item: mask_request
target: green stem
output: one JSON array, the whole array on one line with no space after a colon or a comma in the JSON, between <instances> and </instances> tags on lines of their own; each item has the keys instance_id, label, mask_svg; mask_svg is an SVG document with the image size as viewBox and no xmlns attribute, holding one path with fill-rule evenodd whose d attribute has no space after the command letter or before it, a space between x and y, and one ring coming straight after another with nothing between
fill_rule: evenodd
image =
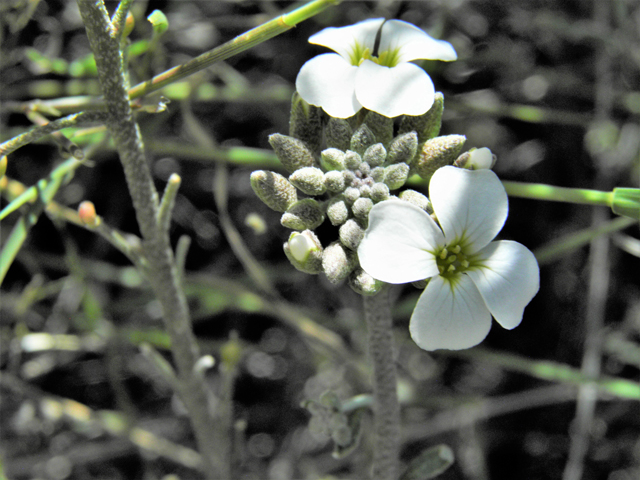
<instances>
[{"instance_id":1,"label":"green stem","mask_svg":"<svg viewBox=\"0 0 640 480\"><path fill-rule=\"evenodd\" d=\"M399 473L400 427L400 409L397 394L397 383L393 340L392 319L387 287L375 296L363 296L365 317L367 322L370 355L373 365L374 413L375 413L374 430L373 479L378 480L397 480Z\"/></svg>"},{"instance_id":2,"label":"green stem","mask_svg":"<svg viewBox=\"0 0 640 480\"><path fill-rule=\"evenodd\" d=\"M606 192L594 190L569 188L542 184L535 184L507 181L502 181L506 191L509 196L524 198L572 203L594 205L611 206L612 202L613 192Z\"/></svg>"},{"instance_id":3,"label":"green stem","mask_svg":"<svg viewBox=\"0 0 640 480\"><path fill-rule=\"evenodd\" d=\"M186 63L168 70L150 79L135 86L128 91L131 100L147 95L177 81L185 78L218 62L222 61L284 32L301 22L315 15L331 5L339 3L339 0L315 0L289 13L276 18L245 33L208 52L202 54Z\"/></svg>"}]
</instances>

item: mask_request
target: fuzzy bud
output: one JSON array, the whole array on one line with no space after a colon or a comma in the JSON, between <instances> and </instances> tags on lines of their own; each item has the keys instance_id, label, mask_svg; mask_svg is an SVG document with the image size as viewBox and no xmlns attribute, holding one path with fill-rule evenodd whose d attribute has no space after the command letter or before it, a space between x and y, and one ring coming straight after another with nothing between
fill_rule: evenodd
<instances>
[{"instance_id":1,"label":"fuzzy bud","mask_svg":"<svg viewBox=\"0 0 640 480\"><path fill-rule=\"evenodd\" d=\"M349 219L341 226L339 230L339 234L340 242L346 247L353 251L357 250L357 248L361 241L364 235L364 229L359 225L357 221L353 219Z\"/></svg>"},{"instance_id":2,"label":"fuzzy bud","mask_svg":"<svg viewBox=\"0 0 640 480\"><path fill-rule=\"evenodd\" d=\"M375 279L368 274L361 268L356 268L349 276L348 281L351 288L358 294L366 296L372 296L379 292L384 285L384 283Z\"/></svg>"},{"instance_id":3,"label":"fuzzy bud","mask_svg":"<svg viewBox=\"0 0 640 480\"><path fill-rule=\"evenodd\" d=\"M327 209L327 215L330 221L334 226L341 225L349 218L349 210L342 196L338 196L340 197L335 197L330 200Z\"/></svg>"},{"instance_id":4,"label":"fuzzy bud","mask_svg":"<svg viewBox=\"0 0 640 480\"><path fill-rule=\"evenodd\" d=\"M413 131L398 136L394 138L389 147L389 151L387 157L387 164L405 163L410 165L416 155L418 146L418 138L416 133Z\"/></svg>"},{"instance_id":5,"label":"fuzzy bud","mask_svg":"<svg viewBox=\"0 0 640 480\"><path fill-rule=\"evenodd\" d=\"M363 160L372 168L377 167L383 165L387 157L387 152L382 143L377 143L369 147L368 147L363 156Z\"/></svg>"},{"instance_id":6,"label":"fuzzy bud","mask_svg":"<svg viewBox=\"0 0 640 480\"><path fill-rule=\"evenodd\" d=\"M390 118L373 111L369 111L366 116L363 123L367 126L374 135L377 141L387 146L393 137L394 120Z\"/></svg>"},{"instance_id":7,"label":"fuzzy bud","mask_svg":"<svg viewBox=\"0 0 640 480\"><path fill-rule=\"evenodd\" d=\"M347 150L345 157L345 164L346 168L351 170L355 170L359 167L362 162L362 157L356 152L351 150Z\"/></svg>"},{"instance_id":8,"label":"fuzzy bud","mask_svg":"<svg viewBox=\"0 0 640 480\"><path fill-rule=\"evenodd\" d=\"M290 172L294 172L300 168L313 166L315 162L311 151L303 141L293 137L276 133L269 136L269 142L283 166Z\"/></svg>"},{"instance_id":9,"label":"fuzzy bud","mask_svg":"<svg viewBox=\"0 0 640 480\"><path fill-rule=\"evenodd\" d=\"M321 151L321 165L326 171L337 170L341 171L345 169L345 153L341 150L334 148L329 148Z\"/></svg>"},{"instance_id":10,"label":"fuzzy bud","mask_svg":"<svg viewBox=\"0 0 640 480\"><path fill-rule=\"evenodd\" d=\"M463 168L471 170L486 169L491 169L494 165L496 161L496 156L492 154L491 150L485 147L478 149L473 148L462 154L455 160L454 165L460 168Z\"/></svg>"},{"instance_id":11,"label":"fuzzy bud","mask_svg":"<svg viewBox=\"0 0 640 480\"><path fill-rule=\"evenodd\" d=\"M354 151L361 155L365 152L368 147L376 143L376 138L372 131L363 123L355 132L351 138L350 146L350 150Z\"/></svg>"},{"instance_id":12,"label":"fuzzy bud","mask_svg":"<svg viewBox=\"0 0 640 480\"><path fill-rule=\"evenodd\" d=\"M333 242L324 250L322 263L323 265L323 271L331 283L336 284L345 279L355 267L357 263L357 258L354 253L345 248L340 242Z\"/></svg>"},{"instance_id":13,"label":"fuzzy bud","mask_svg":"<svg viewBox=\"0 0 640 480\"><path fill-rule=\"evenodd\" d=\"M371 200L375 203L377 203L388 199L390 195L389 187L383 183L377 183L372 186L371 192Z\"/></svg>"},{"instance_id":14,"label":"fuzzy bud","mask_svg":"<svg viewBox=\"0 0 640 480\"><path fill-rule=\"evenodd\" d=\"M319 274L322 270L322 262L323 250L320 242L316 235L311 230L306 230L301 233L293 232L290 236L288 242L284 244L284 251L287 257L295 268L305 273L312 274Z\"/></svg>"},{"instance_id":15,"label":"fuzzy bud","mask_svg":"<svg viewBox=\"0 0 640 480\"><path fill-rule=\"evenodd\" d=\"M432 138L436 137L440 133L442 115L444 110L444 97L441 92L436 92L433 105L427 112L419 116L413 116L405 115L401 123L398 134L401 134L413 131L417 133L419 145Z\"/></svg>"},{"instance_id":16,"label":"fuzzy bud","mask_svg":"<svg viewBox=\"0 0 640 480\"><path fill-rule=\"evenodd\" d=\"M430 202L426 196L414 190L409 189L403 191L399 194L399 198L420 208L430 214L434 212Z\"/></svg>"},{"instance_id":17,"label":"fuzzy bud","mask_svg":"<svg viewBox=\"0 0 640 480\"><path fill-rule=\"evenodd\" d=\"M258 197L270 208L279 212L284 212L297 201L297 193L295 187L284 177L278 173L266 171L254 171L251 175L250 180L251 186Z\"/></svg>"},{"instance_id":18,"label":"fuzzy bud","mask_svg":"<svg viewBox=\"0 0 640 480\"><path fill-rule=\"evenodd\" d=\"M99 225L101 220L99 216L96 213L95 207L93 203L89 201L83 201L78 208L78 214L80 218L84 225L88 227L93 228Z\"/></svg>"},{"instance_id":19,"label":"fuzzy bud","mask_svg":"<svg viewBox=\"0 0 640 480\"><path fill-rule=\"evenodd\" d=\"M343 173L338 171L333 170L324 174L325 184L327 189L331 192L340 192L344 190L345 186L345 179Z\"/></svg>"},{"instance_id":20,"label":"fuzzy bud","mask_svg":"<svg viewBox=\"0 0 640 480\"><path fill-rule=\"evenodd\" d=\"M376 167L372 169L370 173L370 177L375 181L373 182L382 182L384 178L385 172L385 171L384 167Z\"/></svg>"},{"instance_id":21,"label":"fuzzy bud","mask_svg":"<svg viewBox=\"0 0 640 480\"><path fill-rule=\"evenodd\" d=\"M373 206L374 203L372 199L362 197L356 200L352 206L352 211L355 217L362 220L367 220L368 218L369 212Z\"/></svg>"},{"instance_id":22,"label":"fuzzy bud","mask_svg":"<svg viewBox=\"0 0 640 480\"><path fill-rule=\"evenodd\" d=\"M344 190L344 196L345 200L348 205L352 205L360 196L360 190L357 188L353 187L349 187Z\"/></svg>"},{"instance_id":23,"label":"fuzzy bud","mask_svg":"<svg viewBox=\"0 0 640 480\"><path fill-rule=\"evenodd\" d=\"M385 172L384 183L388 186L390 190L394 190L402 187L405 183L409 175L409 166L405 163L400 163L391 165L385 168Z\"/></svg>"},{"instance_id":24,"label":"fuzzy bud","mask_svg":"<svg viewBox=\"0 0 640 480\"><path fill-rule=\"evenodd\" d=\"M302 231L306 229L313 230L319 226L324 220L324 214L320 205L316 200L310 198L306 198L296 202L285 212L281 218L281 225L289 229Z\"/></svg>"},{"instance_id":25,"label":"fuzzy bud","mask_svg":"<svg viewBox=\"0 0 640 480\"><path fill-rule=\"evenodd\" d=\"M424 145L417 161L413 165L417 173L427 182L428 182L435 171L440 168L447 165L451 165L460 153L467 138L462 135L447 135L428 140Z\"/></svg>"},{"instance_id":26,"label":"fuzzy bud","mask_svg":"<svg viewBox=\"0 0 640 480\"><path fill-rule=\"evenodd\" d=\"M304 142L312 152L318 153L322 139L322 109L318 107L311 105L301 98L296 91L292 97L289 127L289 135Z\"/></svg>"},{"instance_id":27,"label":"fuzzy bud","mask_svg":"<svg viewBox=\"0 0 640 480\"><path fill-rule=\"evenodd\" d=\"M327 147L334 148L345 151L349 148L352 134L352 129L348 121L344 119L340 119L331 117L326 125L324 133Z\"/></svg>"},{"instance_id":28,"label":"fuzzy bud","mask_svg":"<svg viewBox=\"0 0 640 480\"><path fill-rule=\"evenodd\" d=\"M311 196L317 196L323 194L326 190L324 173L321 169L314 167L305 167L295 171L295 172L290 175L289 180L294 186L304 193Z\"/></svg>"}]
</instances>

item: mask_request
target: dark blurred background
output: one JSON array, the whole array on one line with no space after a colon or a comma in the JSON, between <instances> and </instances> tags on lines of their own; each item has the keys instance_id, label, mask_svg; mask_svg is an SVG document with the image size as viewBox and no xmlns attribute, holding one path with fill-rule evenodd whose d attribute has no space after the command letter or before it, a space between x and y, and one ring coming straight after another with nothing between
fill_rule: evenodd
<instances>
[{"instance_id":1,"label":"dark blurred background","mask_svg":"<svg viewBox=\"0 0 640 480\"><path fill-rule=\"evenodd\" d=\"M403 19L455 45L458 62L422 62L446 100L441 134L464 134L467 148L488 146L499 158L494 170L503 179L606 191L616 186L640 187L640 2L630 0L586 1L435 0L431 1L345 1L278 36L190 78L186 85L163 92L171 101L166 112L138 116L159 191L171 173L178 172L183 180L174 215L171 238L192 237L186 265L194 328L203 350L219 362L207 374L214 392L222 394L225 376L220 351L236 333L243 350L232 377L238 479L359 478L369 459L368 425L360 449L344 459L331 458L331 441L308 430L309 414L299 404L331 388L343 399L370 391L361 299L348 288L294 270L281 251L290 232L279 225L279 215L258 201L249 185L250 172L273 164L228 162L228 209L235 227L284 300L289 317L259 294L225 236L213 195L217 158L184 153L200 127L221 150L239 146L268 150L268 134L288 131L290 100L298 70L308 59L327 50L307 43L308 37L325 27L348 25L372 17ZM170 362L158 306L126 258L97 235L42 215L2 284L1 343L0 461L6 478L89 479L199 478L186 453L163 445L160 439L195 449L184 407L139 349L142 342L150 343ZM512 332L495 327L480 347L460 353L421 352L408 337L408 317L420 291L410 286L393 287L406 442L402 456L407 461L432 444L447 443L456 453L456 463L441 479L565 479L575 443L576 385L561 372L583 367L585 349L595 342L594 359L604 375L638 382L640 370L640 269L637 223L605 241L605 263L594 266L590 247L580 247L541 264L541 290L526 309L522 324ZM11 104L99 92L95 76L74 63L91 53L75 2L6 0L1 4L0 115L3 142L31 125ZM227 41L299 4L276 1L174 1L134 2L135 28L129 38L132 43L152 38L146 15L159 8L169 18L169 28L153 52L131 59L130 74L133 85ZM640 418L637 401L608 393L599 393L588 431L581 479L632 480L640 475ZM119 159L106 143L56 196L57 202L75 208L81 200L91 200L104 221L125 232L138 233ZM510 198L510 218L499 237L515 240L534 250L614 216L605 208ZM49 138L20 149L9 157L7 176L29 186L48 174L64 155ZM532 361L547 360L554 382L541 380L529 368L517 369L511 355ZM337 336L338 344L313 338L300 329L300 320L307 317ZM594 282L606 291L600 317L590 324L588 318ZM1 234L4 242L18 216L3 219ZM134 427L154 435L147 443L136 441ZM85 147L97 137L81 137L77 143Z\"/></svg>"}]
</instances>

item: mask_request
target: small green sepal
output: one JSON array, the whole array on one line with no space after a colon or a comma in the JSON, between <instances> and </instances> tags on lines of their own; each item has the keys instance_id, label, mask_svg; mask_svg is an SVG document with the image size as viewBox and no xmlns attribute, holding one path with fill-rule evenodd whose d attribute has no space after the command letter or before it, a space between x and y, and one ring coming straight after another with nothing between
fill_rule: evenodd
<instances>
[{"instance_id":1,"label":"small green sepal","mask_svg":"<svg viewBox=\"0 0 640 480\"><path fill-rule=\"evenodd\" d=\"M293 137L276 133L269 136L269 142L283 166L290 172L294 172L300 168L314 166L315 162L312 152L307 145L303 141Z\"/></svg>"},{"instance_id":2,"label":"small green sepal","mask_svg":"<svg viewBox=\"0 0 640 480\"><path fill-rule=\"evenodd\" d=\"M279 212L286 212L297 200L297 193L295 188L286 178L279 174L274 172L260 170L252 173L250 177L250 183L257 196L270 208Z\"/></svg>"},{"instance_id":3,"label":"small green sepal","mask_svg":"<svg viewBox=\"0 0 640 480\"><path fill-rule=\"evenodd\" d=\"M309 229L313 230L323 223L325 217L321 205L315 200L310 198L306 198L296 202L285 212L281 218L281 223L284 227L300 231Z\"/></svg>"}]
</instances>

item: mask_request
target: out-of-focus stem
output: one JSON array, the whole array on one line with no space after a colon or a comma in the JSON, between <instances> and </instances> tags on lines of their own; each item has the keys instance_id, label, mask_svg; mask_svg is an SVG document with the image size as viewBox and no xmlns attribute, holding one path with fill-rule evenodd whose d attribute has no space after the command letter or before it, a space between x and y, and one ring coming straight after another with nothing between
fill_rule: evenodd
<instances>
[{"instance_id":1,"label":"out-of-focus stem","mask_svg":"<svg viewBox=\"0 0 640 480\"><path fill-rule=\"evenodd\" d=\"M506 181L502 181L503 185L509 196L534 199L582 204L595 205L611 206L612 198L613 193L594 190L561 187L543 184L536 184Z\"/></svg>"}]
</instances>

